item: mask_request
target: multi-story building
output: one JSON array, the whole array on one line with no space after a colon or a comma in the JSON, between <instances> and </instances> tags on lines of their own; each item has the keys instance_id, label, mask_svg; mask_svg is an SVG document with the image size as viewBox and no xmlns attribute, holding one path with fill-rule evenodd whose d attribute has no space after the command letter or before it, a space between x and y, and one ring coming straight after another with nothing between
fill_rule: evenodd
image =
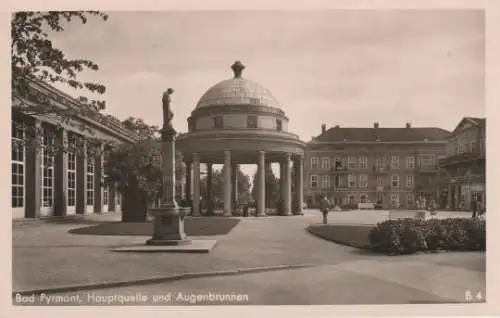
<instances>
[{"instance_id":1,"label":"multi-story building","mask_svg":"<svg viewBox=\"0 0 500 318\"><path fill-rule=\"evenodd\" d=\"M28 106L34 110L48 104L63 109L75 109L84 106L83 101L77 100L47 84L36 82L30 82L24 91L15 91L12 95L12 116L11 199L13 218L33 218L49 216L62 216L116 211L120 211L121 197L114 184L106 182L102 152L76 151L80 148L85 149L91 146L100 147L104 146L88 142L105 139L120 142L133 142L138 138L136 134L122 126L119 120L109 115L92 112L87 116L72 117L70 121L62 121L42 111L27 115L26 110L20 112L18 108ZM27 135L29 131L41 133L40 143L28 142ZM49 150L54 148L60 151Z\"/></svg>"},{"instance_id":2,"label":"multi-story building","mask_svg":"<svg viewBox=\"0 0 500 318\"><path fill-rule=\"evenodd\" d=\"M412 127L408 122L405 127L393 128L382 128L376 122L372 128L345 128L336 126L327 130L326 125L322 125L322 132L308 143L304 164L305 198L309 206L315 206L324 194L335 203L341 205L354 205L361 202L377 202L385 208L413 208L417 197L422 195L436 198L439 194L439 182L438 158L445 156L447 138L450 132L440 128L428 128Z\"/></svg>"},{"instance_id":3,"label":"multi-story building","mask_svg":"<svg viewBox=\"0 0 500 318\"><path fill-rule=\"evenodd\" d=\"M448 138L446 157L440 161L440 167L446 171L448 179L448 184L446 193L444 199L447 208L454 210L461 209L470 210L472 199L476 199L485 207L486 202L485 179L485 164L486 150L485 146L486 134L486 118L481 118L465 117L460 122Z\"/></svg>"}]
</instances>

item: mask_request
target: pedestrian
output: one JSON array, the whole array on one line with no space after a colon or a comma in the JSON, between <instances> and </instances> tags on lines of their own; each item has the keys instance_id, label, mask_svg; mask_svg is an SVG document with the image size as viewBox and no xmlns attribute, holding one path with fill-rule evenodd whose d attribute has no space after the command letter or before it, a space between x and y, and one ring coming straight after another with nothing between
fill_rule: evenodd
<instances>
[{"instance_id":1,"label":"pedestrian","mask_svg":"<svg viewBox=\"0 0 500 318\"><path fill-rule=\"evenodd\" d=\"M323 216L323 224L327 224L327 218L329 210L331 207L331 203L325 195L321 200L320 203L320 210Z\"/></svg>"},{"instance_id":2,"label":"pedestrian","mask_svg":"<svg viewBox=\"0 0 500 318\"><path fill-rule=\"evenodd\" d=\"M472 214L472 218L476 218L478 204L476 203L478 203L474 197L471 202L471 208L473 213Z\"/></svg>"}]
</instances>

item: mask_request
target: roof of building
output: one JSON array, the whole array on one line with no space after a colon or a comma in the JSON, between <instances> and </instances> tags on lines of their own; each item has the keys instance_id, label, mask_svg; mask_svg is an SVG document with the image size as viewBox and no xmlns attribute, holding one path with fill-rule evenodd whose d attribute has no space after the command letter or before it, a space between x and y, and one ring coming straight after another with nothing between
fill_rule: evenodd
<instances>
[{"instance_id":1,"label":"roof of building","mask_svg":"<svg viewBox=\"0 0 500 318\"><path fill-rule=\"evenodd\" d=\"M278 102L272 95L270 91L254 81L241 77L241 73L245 67L241 62L237 61L232 66L234 74L234 78L228 79L220 82L213 86L204 93L197 104L196 109L204 107L213 106L242 105L266 106L271 107L278 108Z\"/></svg>"},{"instance_id":2,"label":"roof of building","mask_svg":"<svg viewBox=\"0 0 500 318\"><path fill-rule=\"evenodd\" d=\"M470 120L474 122L480 126L485 126L486 122L486 118L482 117L484 118L474 117L465 117L465 118Z\"/></svg>"},{"instance_id":3,"label":"roof of building","mask_svg":"<svg viewBox=\"0 0 500 318\"><path fill-rule=\"evenodd\" d=\"M360 128L338 127L334 127L325 131L325 132L314 138L314 141L319 142L355 141L362 142L378 141L393 142L407 142L426 141L444 141L450 135L449 131L440 128L430 127L405 127L387 128L383 127L375 128Z\"/></svg>"}]
</instances>

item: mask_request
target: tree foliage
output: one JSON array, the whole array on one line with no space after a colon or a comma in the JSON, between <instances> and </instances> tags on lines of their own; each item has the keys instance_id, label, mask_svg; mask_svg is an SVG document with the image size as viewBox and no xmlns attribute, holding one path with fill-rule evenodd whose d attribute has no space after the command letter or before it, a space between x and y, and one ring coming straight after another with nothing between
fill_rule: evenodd
<instances>
[{"instance_id":1,"label":"tree foliage","mask_svg":"<svg viewBox=\"0 0 500 318\"><path fill-rule=\"evenodd\" d=\"M271 166L266 164L265 167L265 204L266 208L272 208L276 207L277 201L280 196L279 179L275 176ZM253 198L256 202L258 199L258 191L257 193L258 185L258 171L256 171L253 181L253 185L251 193Z\"/></svg>"},{"instance_id":2,"label":"tree foliage","mask_svg":"<svg viewBox=\"0 0 500 318\"><path fill-rule=\"evenodd\" d=\"M84 70L97 71L99 68L97 64L90 60L78 58L74 59L70 58L60 49L54 46L50 38L50 33L64 31L65 24L76 19L85 25L90 17L96 17L104 20L108 20L108 15L97 11L50 11L46 12L34 11L19 11L12 14L11 27L11 76L12 98L15 102L16 110L28 115L42 115L49 116L59 119L61 123L66 123L72 119L81 116L89 117L105 108L105 102L101 100L89 100L85 97L79 97L80 107L61 107L53 104L46 98L40 95L35 104L27 103L25 98L19 97L28 97L33 94L32 83L42 82L49 83L64 83L76 89L81 89L91 93L105 94L105 86L99 83L79 81L78 76Z\"/></svg>"},{"instance_id":3,"label":"tree foliage","mask_svg":"<svg viewBox=\"0 0 500 318\"><path fill-rule=\"evenodd\" d=\"M224 175L222 169L215 169L212 173L212 194L215 201L223 201L224 197ZM237 180L238 184L237 187L238 191L238 195L248 195L250 188L250 183L249 176L245 175L238 167L237 171ZM200 179L200 192L204 198L206 197L207 189L207 177L205 176Z\"/></svg>"},{"instance_id":4,"label":"tree foliage","mask_svg":"<svg viewBox=\"0 0 500 318\"><path fill-rule=\"evenodd\" d=\"M130 117L123 121L123 125L127 128L137 133L140 137L138 141L132 144L123 143L110 145L105 154L104 166L109 181L116 182L118 189L124 196L124 214L123 219L127 218L127 213L136 214L131 216L133 220L137 221L137 216L141 217L145 219L148 204L160 197L162 188L162 166L161 141L158 136L156 127L148 125L141 119ZM175 173L178 180L185 172L180 153L176 153L176 160ZM134 207L132 211L127 210L130 206Z\"/></svg>"}]
</instances>

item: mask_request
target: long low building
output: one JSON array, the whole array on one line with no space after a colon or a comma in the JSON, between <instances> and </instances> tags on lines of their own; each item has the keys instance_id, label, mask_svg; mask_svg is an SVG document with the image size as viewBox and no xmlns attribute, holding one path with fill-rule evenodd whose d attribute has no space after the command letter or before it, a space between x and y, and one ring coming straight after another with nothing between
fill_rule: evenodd
<instances>
[{"instance_id":1,"label":"long low building","mask_svg":"<svg viewBox=\"0 0 500 318\"><path fill-rule=\"evenodd\" d=\"M85 106L84 101L79 101L47 84L30 81L25 89L12 93L12 167L11 172L12 180L11 191L12 218L31 218L120 211L121 197L114 184L106 182L102 151L87 151L92 147L103 147L103 145L88 142L98 139L124 143L132 143L138 138L135 133L123 127L118 119L96 112L90 112L88 116L72 116L70 120L63 121L48 113L43 114L43 105L49 105L55 109L77 109ZM40 135L36 138L29 138L30 131ZM35 113L29 113L25 109L34 109Z\"/></svg>"}]
</instances>

